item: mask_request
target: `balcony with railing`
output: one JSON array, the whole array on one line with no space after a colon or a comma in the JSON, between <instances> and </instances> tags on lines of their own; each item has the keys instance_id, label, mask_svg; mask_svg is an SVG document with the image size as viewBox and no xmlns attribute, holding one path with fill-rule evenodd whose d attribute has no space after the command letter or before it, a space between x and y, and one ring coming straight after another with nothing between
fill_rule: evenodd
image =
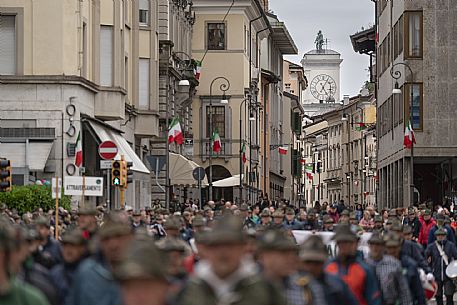
<instances>
[{"instance_id":1,"label":"balcony with railing","mask_svg":"<svg viewBox=\"0 0 457 305\"><path fill-rule=\"evenodd\" d=\"M240 140L237 140L221 138L221 148L220 152L216 153L212 152L211 141L210 139L204 139L198 141L200 146L200 155L203 161L209 158L211 152L213 158L223 158L227 160L231 158L239 158L239 153L237 147L239 146ZM237 144L239 145L232 145Z\"/></svg>"}]
</instances>

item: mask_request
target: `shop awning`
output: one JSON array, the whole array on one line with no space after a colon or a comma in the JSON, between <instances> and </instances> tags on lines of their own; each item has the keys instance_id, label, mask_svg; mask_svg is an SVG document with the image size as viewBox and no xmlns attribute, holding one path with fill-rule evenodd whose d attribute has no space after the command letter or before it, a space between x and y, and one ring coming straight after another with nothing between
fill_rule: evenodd
<instances>
[{"instance_id":1,"label":"shop awning","mask_svg":"<svg viewBox=\"0 0 457 305\"><path fill-rule=\"evenodd\" d=\"M174 153L170 153L169 158L170 164L170 168L169 166L171 185L197 185L198 181L193 178L193 170L200 166L193 161L188 159L182 155ZM205 177L202 182L202 186L207 186L208 184L207 177Z\"/></svg>"},{"instance_id":2,"label":"shop awning","mask_svg":"<svg viewBox=\"0 0 457 305\"><path fill-rule=\"evenodd\" d=\"M118 149L118 153L115 158L115 160L120 160L122 155L124 155L125 160L133 163L132 170L138 172L149 174L150 172L141 159L137 156L135 152L130 145L118 131L109 129L109 128L90 120L89 119L89 124L94 131L101 142L110 140L117 144Z\"/></svg>"},{"instance_id":3,"label":"shop awning","mask_svg":"<svg viewBox=\"0 0 457 305\"><path fill-rule=\"evenodd\" d=\"M31 141L27 142L10 142L2 142L0 145L0 156L7 159L11 161L12 168L24 168L28 167L29 171L35 171L40 172L44 171L45 166L49 157L52 147L54 141Z\"/></svg>"},{"instance_id":4,"label":"shop awning","mask_svg":"<svg viewBox=\"0 0 457 305\"><path fill-rule=\"evenodd\" d=\"M213 182L213 187L233 187L238 186L240 185L240 176L239 174L224 179ZM243 177L241 178L242 180L243 178Z\"/></svg>"}]
</instances>

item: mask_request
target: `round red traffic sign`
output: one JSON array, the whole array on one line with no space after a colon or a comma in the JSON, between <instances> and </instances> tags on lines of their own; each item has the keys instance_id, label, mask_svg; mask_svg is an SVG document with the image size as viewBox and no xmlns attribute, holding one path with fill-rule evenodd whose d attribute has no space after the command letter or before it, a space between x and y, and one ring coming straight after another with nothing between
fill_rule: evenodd
<instances>
[{"instance_id":1,"label":"round red traffic sign","mask_svg":"<svg viewBox=\"0 0 457 305\"><path fill-rule=\"evenodd\" d=\"M110 141L104 141L99 145L99 149L98 149L100 157L105 160L112 160L117 155L118 151L117 145L114 142Z\"/></svg>"}]
</instances>

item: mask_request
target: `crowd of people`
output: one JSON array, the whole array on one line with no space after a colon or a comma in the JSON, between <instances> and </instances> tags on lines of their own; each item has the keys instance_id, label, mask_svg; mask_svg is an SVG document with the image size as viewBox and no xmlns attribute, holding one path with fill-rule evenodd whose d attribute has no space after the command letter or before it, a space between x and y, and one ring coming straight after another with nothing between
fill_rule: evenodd
<instances>
[{"instance_id":1,"label":"crowd of people","mask_svg":"<svg viewBox=\"0 0 457 305\"><path fill-rule=\"evenodd\" d=\"M457 257L455 230L456 224L448 208L421 205L417 207L378 210L372 206L347 207L343 201L331 205L315 203L312 208L290 206L286 202L275 203L265 200L253 206L245 203L238 205L222 200L218 202L208 201L202 209L190 201L167 209L158 204L142 209L109 210L102 205L95 208L85 207L70 212L60 208L57 212L38 209L20 215L2 203L0 210L0 304L61 305L216 305L243 304L270 305L424 305L434 296L438 305L452 305L455 288L453 279L447 276L446 269ZM321 232L330 232L332 242L336 244L338 250L334 254L321 236ZM364 254L358 247L362 236L368 235L369 252ZM297 244L296 233L305 231L310 233L303 242Z\"/></svg>"}]
</instances>

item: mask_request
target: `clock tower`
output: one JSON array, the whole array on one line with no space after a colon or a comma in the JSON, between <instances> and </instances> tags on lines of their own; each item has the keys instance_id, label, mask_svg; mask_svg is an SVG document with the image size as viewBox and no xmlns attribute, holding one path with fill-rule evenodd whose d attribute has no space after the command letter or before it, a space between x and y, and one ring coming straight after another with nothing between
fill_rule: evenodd
<instances>
[{"instance_id":1,"label":"clock tower","mask_svg":"<svg viewBox=\"0 0 457 305\"><path fill-rule=\"evenodd\" d=\"M309 84L307 88L303 93L303 98L302 103L305 110L305 113L311 116L318 114L327 109L332 108L338 105L341 99L340 92L340 66L343 60L338 52L330 49L323 48L321 44L316 43L316 49L305 53L301 62Z\"/></svg>"}]
</instances>

